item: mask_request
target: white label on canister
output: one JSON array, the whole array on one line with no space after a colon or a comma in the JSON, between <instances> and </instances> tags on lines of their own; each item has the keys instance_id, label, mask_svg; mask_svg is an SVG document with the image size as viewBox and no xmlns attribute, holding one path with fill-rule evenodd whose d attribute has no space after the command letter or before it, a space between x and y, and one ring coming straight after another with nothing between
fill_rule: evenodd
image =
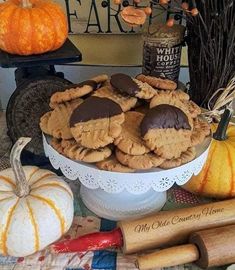
<instances>
[{"instance_id":1,"label":"white label on canister","mask_svg":"<svg viewBox=\"0 0 235 270\"><path fill-rule=\"evenodd\" d=\"M150 45L146 43L144 44L143 67L143 73L146 75L157 76L161 76L164 74L165 77L174 81L178 81L178 78L180 70L180 64L181 52L182 46L180 45L172 47L158 47Z\"/></svg>"}]
</instances>

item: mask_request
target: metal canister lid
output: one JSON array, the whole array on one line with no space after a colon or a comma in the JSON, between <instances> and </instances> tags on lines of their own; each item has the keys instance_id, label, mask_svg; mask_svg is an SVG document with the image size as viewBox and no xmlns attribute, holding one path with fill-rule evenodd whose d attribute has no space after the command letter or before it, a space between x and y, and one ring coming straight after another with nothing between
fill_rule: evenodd
<instances>
[{"instance_id":1,"label":"metal canister lid","mask_svg":"<svg viewBox=\"0 0 235 270\"><path fill-rule=\"evenodd\" d=\"M157 44L161 44L161 46L171 47L179 44L184 40L185 30L186 29L183 25L176 24L171 27L166 26L168 25L162 24L154 24L149 27L149 29L148 33L144 34L144 38L145 42Z\"/></svg>"}]
</instances>

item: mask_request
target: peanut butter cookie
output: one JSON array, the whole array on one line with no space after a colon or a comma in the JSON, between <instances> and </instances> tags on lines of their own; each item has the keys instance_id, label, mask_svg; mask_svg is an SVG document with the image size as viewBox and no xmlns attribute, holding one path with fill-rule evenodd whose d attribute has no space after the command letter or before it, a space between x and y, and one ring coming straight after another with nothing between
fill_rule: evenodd
<instances>
[{"instance_id":1,"label":"peanut butter cookie","mask_svg":"<svg viewBox=\"0 0 235 270\"><path fill-rule=\"evenodd\" d=\"M163 169L167 169L174 168L189 162L193 160L194 159L196 155L196 151L194 147L190 147L184 152L178 158L169 160L165 160L159 167Z\"/></svg>"},{"instance_id":2,"label":"peanut butter cookie","mask_svg":"<svg viewBox=\"0 0 235 270\"><path fill-rule=\"evenodd\" d=\"M176 90L177 86L177 84L173 81L163 78L156 77L144 75L145 74L140 74L136 76L137 79L145 83L147 83L153 87L157 89L168 90L172 90L170 91Z\"/></svg>"},{"instance_id":3,"label":"peanut butter cookie","mask_svg":"<svg viewBox=\"0 0 235 270\"><path fill-rule=\"evenodd\" d=\"M56 138L61 139L69 139L73 137L70 129L69 122L70 117L75 108L80 105L83 101L82 99L77 99L72 101L59 104L56 105L53 111L51 111L42 116L40 120L40 127L43 132Z\"/></svg>"},{"instance_id":4,"label":"peanut butter cookie","mask_svg":"<svg viewBox=\"0 0 235 270\"><path fill-rule=\"evenodd\" d=\"M97 82L93 80L88 80L77 84L72 84L68 86L67 85L63 92L57 92L52 95L50 99L50 103L49 106L53 109L58 104L70 101L86 95L93 91L97 88Z\"/></svg>"},{"instance_id":5,"label":"peanut butter cookie","mask_svg":"<svg viewBox=\"0 0 235 270\"><path fill-rule=\"evenodd\" d=\"M145 143L141 137L140 130L140 124L144 116L144 115L138 112L132 111L130 111L125 113L125 120L123 124L122 125L122 131L120 135L114 140L114 144L123 152L132 155L142 155L146 153L150 152L150 150L145 144Z\"/></svg>"},{"instance_id":6,"label":"peanut butter cookie","mask_svg":"<svg viewBox=\"0 0 235 270\"><path fill-rule=\"evenodd\" d=\"M126 166L122 165L116 158L114 155L113 155L108 158L104 160L97 163L96 164L97 167L102 170L117 172L123 173L127 173L134 172L135 170Z\"/></svg>"},{"instance_id":7,"label":"peanut butter cookie","mask_svg":"<svg viewBox=\"0 0 235 270\"><path fill-rule=\"evenodd\" d=\"M53 138L51 144L59 153L64 155L73 160L86 162L89 163L93 163L101 161L105 159L111 155L112 153L111 149L108 147L101 148L97 149L96 150L92 149L85 148L79 145L74 139L66 140L60 140Z\"/></svg>"},{"instance_id":8,"label":"peanut butter cookie","mask_svg":"<svg viewBox=\"0 0 235 270\"><path fill-rule=\"evenodd\" d=\"M64 154L62 144L61 146L61 141L60 139L52 138L51 143L51 145L58 153L63 154Z\"/></svg>"},{"instance_id":9,"label":"peanut butter cookie","mask_svg":"<svg viewBox=\"0 0 235 270\"><path fill-rule=\"evenodd\" d=\"M90 149L83 147L76 142L75 140L71 140L71 142L63 142L62 140L63 153L69 158L77 161L81 161L89 163L93 163L101 161L105 159L111 155L112 153L111 149L109 147L105 147L96 149Z\"/></svg>"},{"instance_id":10,"label":"peanut butter cookie","mask_svg":"<svg viewBox=\"0 0 235 270\"><path fill-rule=\"evenodd\" d=\"M198 118L194 120L194 124L193 131L191 138L192 145L194 146L198 144L201 144L208 135L210 135L211 130L210 127L209 123L206 122L206 120L203 120L199 118Z\"/></svg>"},{"instance_id":11,"label":"peanut butter cookie","mask_svg":"<svg viewBox=\"0 0 235 270\"><path fill-rule=\"evenodd\" d=\"M158 91L160 90L156 91L156 94L152 99L150 103L150 108L152 108L158 105L163 104L167 104L178 107L178 108L182 110L189 116L191 116L188 118L193 118L197 117L198 113L200 113L200 109L196 104L191 101L189 101L189 95L186 93L180 90L173 91Z\"/></svg>"},{"instance_id":12,"label":"peanut butter cookie","mask_svg":"<svg viewBox=\"0 0 235 270\"><path fill-rule=\"evenodd\" d=\"M125 153L121 151L117 148L116 151L116 157L118 161L124 165L137 170L145 170L150 169L154 167L157 167L164 162L164 159L161 157L153 153L149 153L141 155L130 155Z\"/></svg>"}]
</instances>

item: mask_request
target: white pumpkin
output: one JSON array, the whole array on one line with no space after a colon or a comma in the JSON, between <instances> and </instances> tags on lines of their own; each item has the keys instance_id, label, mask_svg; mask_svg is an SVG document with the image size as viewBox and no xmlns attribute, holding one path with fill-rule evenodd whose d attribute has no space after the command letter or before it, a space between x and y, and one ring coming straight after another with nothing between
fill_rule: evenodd
<instances>
[{"instance_id":1,"label":"white pumpkin","mask_svg":"<svg viewBox=\"0 0 235 270\"><path fill-rule=\"evenodd\" d=\"M29 255L43 249L61 237L70 227L72 223L74 210L73 207L73 195L69 186L59 177L51 171L38 168L34 166L22 166L20 160L20 155L23 148L31 139L29 138L20 138L12 148L10 159L12 168L7 169L0 172L0 253L3 255L8 255L20 257Z\"/></svg>"}]
</instances>

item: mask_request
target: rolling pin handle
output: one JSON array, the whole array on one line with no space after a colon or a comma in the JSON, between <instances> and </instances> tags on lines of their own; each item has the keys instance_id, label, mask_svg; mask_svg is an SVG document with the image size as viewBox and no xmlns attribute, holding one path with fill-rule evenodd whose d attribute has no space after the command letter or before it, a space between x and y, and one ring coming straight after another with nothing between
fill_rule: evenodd
<instances>
[{"instance_id":1,"label":"rolling pin handle","mask_svg":"<svg viewBox=\"0 0 235 270\"><path fill-rule=\"evenodd\" d=\"M147 270L151 269L156 268L170 267L182 264L189 263L196 261L199 259L199 252L197 247L193 244L186 244L188 245L183 245L170 248L161 250L153 253L137 257L137 265L140 270Z\"/></svg>"},{"instance_id":2,"label":"rolling pin handle","mask_svg":"<svg viewBox=\"0 0 235 270\"><path fill-rule=\"evenodd\" d=\"M205 230L193 233L190 237L189 240L190 243L196 245L199 250L201 255L199 259L195 262L199 267L204 269L212 267L216 267L224 265L228 265L234 263L235 263L235 225L229 225L231 226L220 227L212 229Z\"/></svg>"}]
</instances>

